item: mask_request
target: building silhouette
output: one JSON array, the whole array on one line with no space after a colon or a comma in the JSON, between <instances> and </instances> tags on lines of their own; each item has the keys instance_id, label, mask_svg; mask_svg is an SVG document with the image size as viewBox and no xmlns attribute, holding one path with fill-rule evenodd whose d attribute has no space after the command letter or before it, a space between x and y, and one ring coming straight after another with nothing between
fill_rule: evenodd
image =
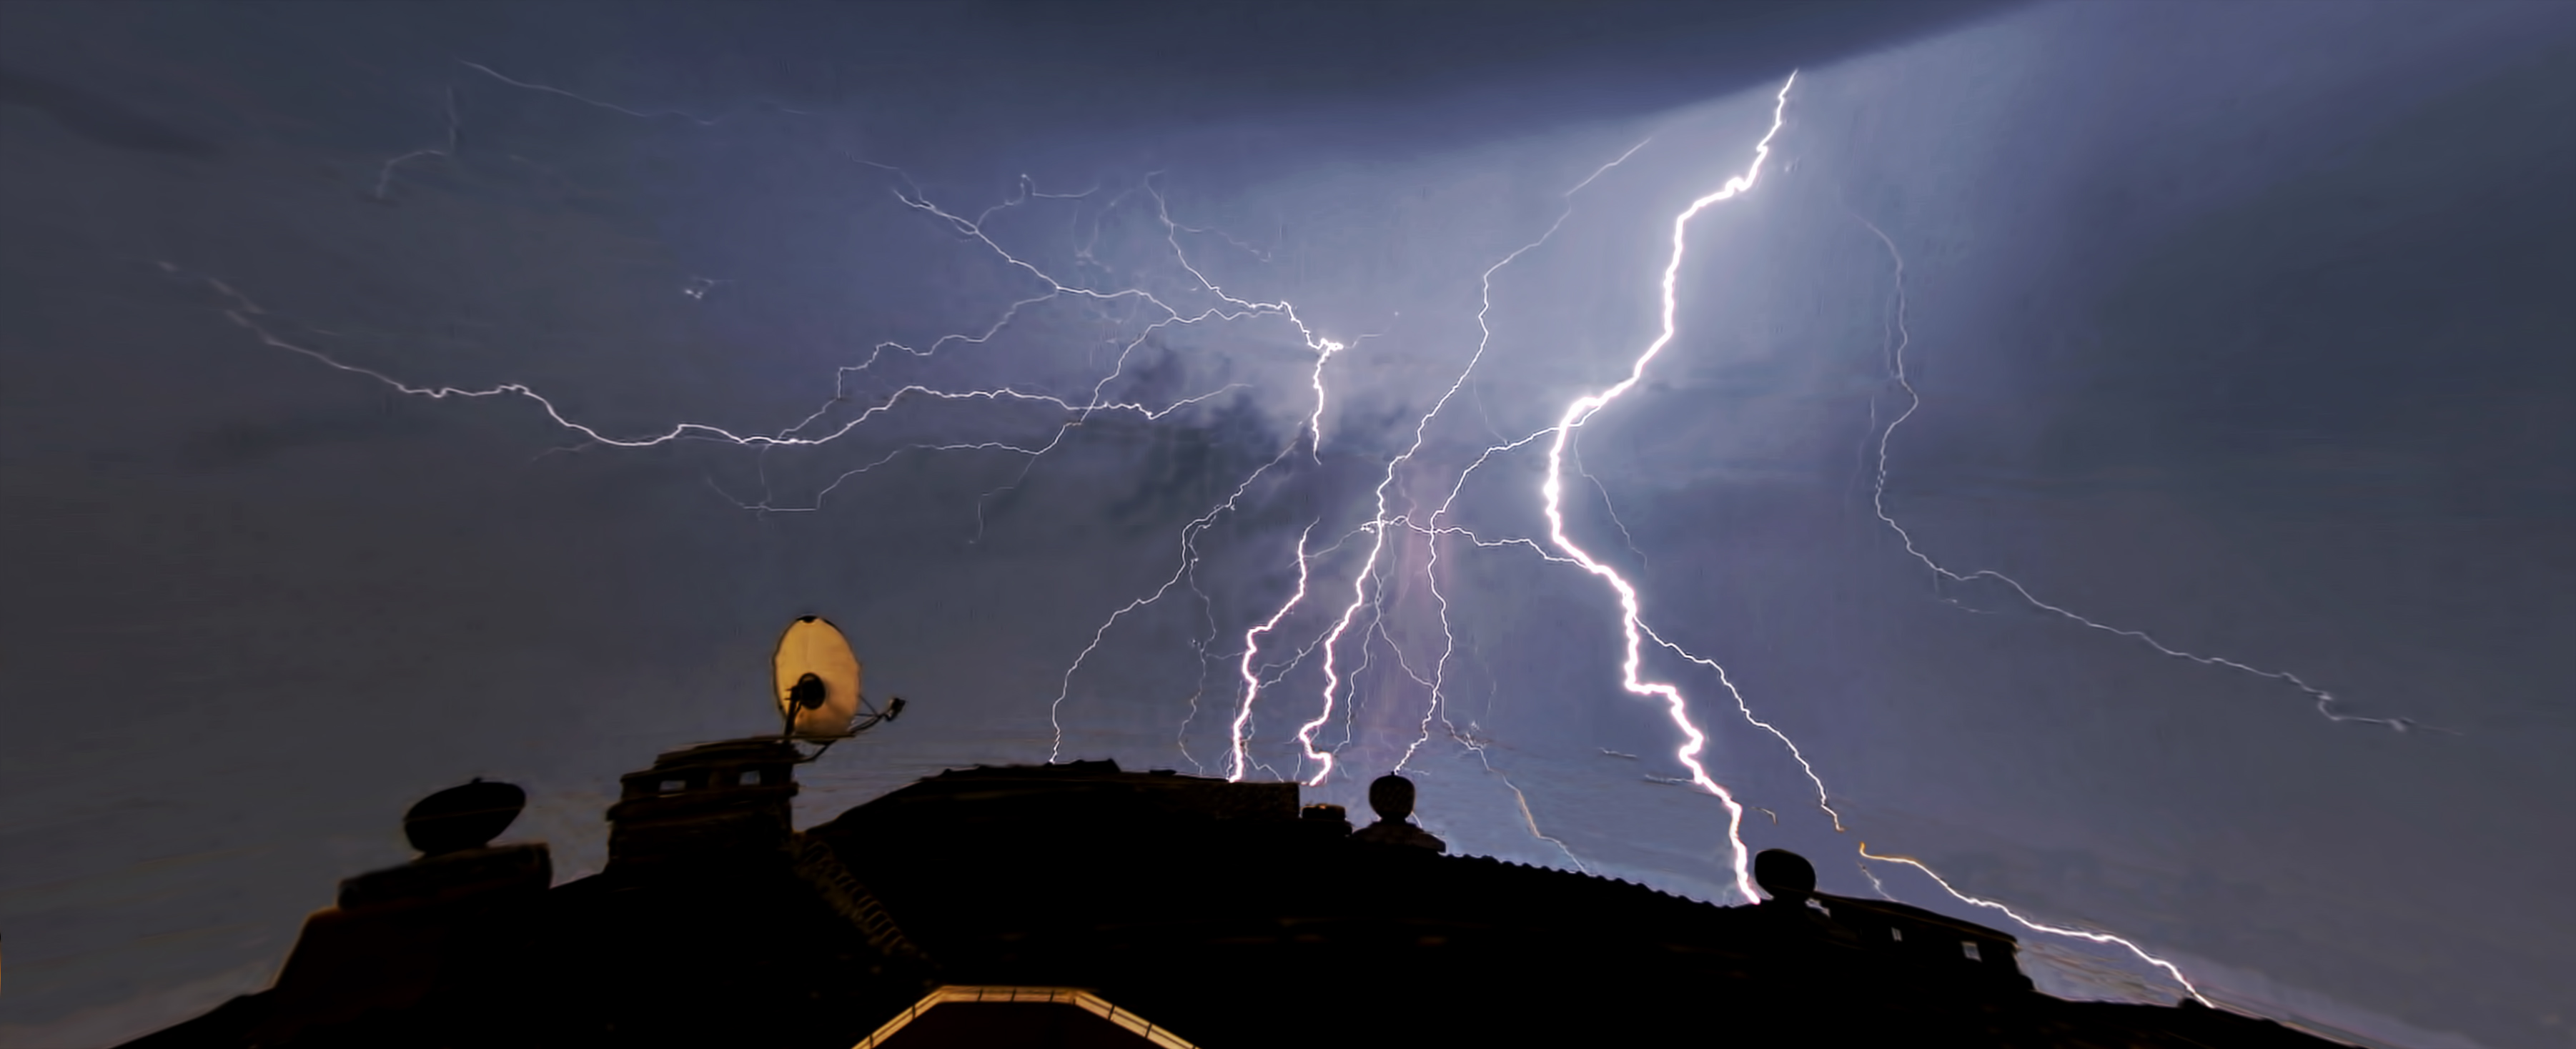
<instances>
[{"instance_id":1,"label":"building silhouette","mask_svg":"<svg viewBox=\"0 0 2576 1049\"><path fill-rule=\"evenodd\" d=\"M1725 908L1591 875L1358 841L1339 806L1304 806L1294 783L1238 783L1096 762L955 770L919 781L800 832L789 821L797 751L781 740L746 740L676 750L623 779L604 872L551 888L544 845L494 846L493 789L459 803L420 861L345 881L338 906L314 914L274 986L131 1044L139 1049L186 1047L740 1046L787 1047L1077 1046L1254 1047L1603 1044L1758 1045L1937 1044L2158 1047L2332 1045L2277 1024L2201 1007L2063 1001L2036 993L2017 966L2012 935L1908 906L1815 893L1811 866L1776 850L1757 859L1770 902Z\"/></svg>"}]
</instances>

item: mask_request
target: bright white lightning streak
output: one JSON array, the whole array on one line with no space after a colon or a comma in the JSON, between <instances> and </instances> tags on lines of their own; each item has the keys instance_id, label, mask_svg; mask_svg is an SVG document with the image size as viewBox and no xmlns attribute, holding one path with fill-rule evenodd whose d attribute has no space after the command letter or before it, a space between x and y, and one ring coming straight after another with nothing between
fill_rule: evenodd
<instances>
[{"instance_id":1,"label":"bright white lightning streak","mask_svg":"<svg viewBox=\"0 0 2576 1049\"><path fill-rule=\"evenodd\" d=\"M1640 620L1636 627L1658 645L1689 661L1712 670L1735 703L1744 720L1780 741L1816 789L1819 808L1830 817L1838 833L1846 829L1839 812L1831 806L1829 790L1797 744L1780 729L1753 713L1748 702L1722 665L1693 653L1666 639ZM1439 600L1444 637L1449 637L1448 603L1438 588L1435 570L1438 556L1437 536L1453 534L1462 535L1477 547L1490 548L1524 544L1546 561L1583 566L1582 560L1550 554L1533 540L1522 538L1490 541L1464 528L1407 526L1432 537L1430 566L1426 571L1432 594ZM1447 514L1462 492L1467 479L1495 455L1514 450L1560 431L1552 428L1517 440L1489 447L1461 474L1446 500L1433 514L1433 522ZM1441 680L1436 672L1431 702L1422 721L1419 735L1396 766L1399 771L1429 739L1431 721L1441 719ZM1649 775L1647 779L1657 782L1694 783L1689 779L1670 779ZM1443 672L1451 652L1445 650L1439 668ZM1643 558L1643 551L1636 551L1632 541L1629 548ZM1451 736L1458 737L1455 728L1451 725ZM1607 491L1601 492L1607 506ZM1556 841L1540 833L1542 839ZM1622 523L1621 530L1624 537L1626 530Z\"/></svg>"},{"instance_id":2,"label":"bright white lightning streak","mask_svg":"<svg viewBox=\"0 0 2576 1049\"><path fill-rule=\"evenodd\" d=\"M1728 837L1733 848L1737 890L1748 903L1760 900L1750 878L1748 850L1739 834L1745 807L1711 777L1697 757L1707 738L1690 719L1687 701L1675 685L1640 678L1644 638L1716 672L1746 719L1785 743L1818 790L1819 805L1834 818L1837 831L1844 829L1838 813L1830 807L1822 780L1795 745L1780 730L1756 718L1720 664L1688 652L1655 634L1642 622L1639 593L1625 578L1571 541L1564 531L1562 500L1566 452L1574 431L1601 409L1641 381L1646 367L1676 336L1677 278L1686 256L1688 225L1698 214L1753 187L1772 138L1779 132L1794 74L1776 96L1773 124L1755 147L1755 158L1745 172L1695 201L1674 219L1671 251L1661 282L1661 331L1633 363L1627 378L1606 390L1571 402L1552 432L1547 473L1541 492L1552 541L1583 569L1610 584L1620 599L1625 646L1621 683L1629 693L1663 698L1673 721L1688 740L1675 755L1690 772L1689 783L1718 797L1729 812ZM1946 892L1965 903L1998 911L2034 931L2118 945L2174 977L2197 1001L2209 1003L2175 965L2116 935L2035 922L2001 903L1959 892L1922 862L1905 857L1871 855L1863 843L1859 851L1864 858L1905 864L1922 871ZM1525 439L1490 449L1476 462L1529 441ZM1882 436L1880 485L1883 493L1885 450Z\"/></svg>"},{"instance_id":3,"label":"bright white lightning streak","mask_svg":"<svg viewBox=\"0 0 2576 1049\"><path fill-rule=\"evenodd\" d=\"M1368 588L1387 541L1387 528L1381 525L1372 528L1372 539L1365 559L1353 578L1351 600L1321 643L1324 680L1321 708L1314 719L1301 725L1296 738L1305 758L1319 767L1306 786L1319 786L1331 773L1336 762L1333 753L1315 748L1313 734L1331 718L1340 686L1337 659L1340 642L1368 600ZM1423 444L1423 432L1431 416L1426 414L1417 428L1413 445L1391 463L1375 490L1375 522L1384 522L1387 517L1386 495L1402 463L1411 458ZM1243 744L1238 735L1237 748Z\"/></svg>"},{"instance_id":4,"label":"bright white lightning streak","mask_svg":"<svg viewBox=\"0 0 2576 1049\"><path fill-rule=\"evenodd\" d=\"M1248 772L1249 759L1246 750L1246 741L1254 708L1254 701L1261 684L1255 669L1260 637L1274 630L1283 619L1302 602L1307 593L1310 563L1307 554L1307 543L1313 527L1311 523L1301 534L1297 547L1296 561L1298 576L1295 592L1268 619L1246 631L1240 669L1245 697L1230 728L1231 746L1227 780L1240 782Z\"/></svg>"},{"instance_id":5,"label":"bright white lightning streak","mask_svg":"<svg viewBox=\"0 0 2576 1049\"><path fill-rule=\"evenodd\" d=\"M1838 832L1846 829L1822 779L1791 738L1755 714L1722 665L1688 651L1657 634L1641 620L1639 594L1619 573L1600 563L1565 536L1561 504L1566 453L1574 430L1641 379L1646 366L1676 336L1676 283L1685 255L1687 225L1699 212L1751 188L1781 122L1794 74L1777 95L1773 125L1756 147L1756 157L1746 173L1728 181L1719 190L1697 200L1674 220L1673 249L1662 278L1662 331L1633 364L1628 378L1608 390L1574 401L1553 428L1490 447L1460 474L1449 495L1427 525L1406 525L1425 534L1436 559L1438 536L1454 531L1465 535L1478 546L1503 546L1515 541L1487 541L1463 529L1439 527L1439 519L1454 504L1470 475L1496 455L1513 451L1542 437L1551 437L1548 474L1541 490L1552 541L1570 556L1547 559L1569 561L1610 583L1621 599L1625 653L1622 685L1632 693L1660 697L1688 741L1676 754L1692 776L1683 781L1719 797L1729 811L1729 840L1734 850L1737 891L1749 902L1758 899L1749 877L1749 853L1739 834L1745 807L1711 778L1696 757L1706 736L1690 720L1686 701L1675 685L1640 680L1643 638L1716 673L1745 720L1781 741L1816 788L1819 807L1831 817ZM1857 851L1864 859L1905 864L1921 871L1946 892L1965 903L1999 912L2032 931L2118 946L2172 976L2193 998L2209 1004L2177 966L2116 935L2033 921L1999 902L1962 893L1917 859L1868 853L1864 842ZM1580 867L1582 863L1563 843L1540 832L1524 794L1512 787L1532 834L1557 845ZM1435 671L1432 708L1424 717L1422 737L1406 750L1405 761L1428 739L1430 722L1438 716L1439 680ZM1451 736L1484 758L1484 746L1451 726ZM1876 875L1864 863L1859 869L1883 897L1889 894ZM1440 602L1444 635L1448 633L1446 598ZM1882 434L1881 489L1883 494L1885 450ZM1444 670L1450 653L1444 651L1441 666Z\"/></svg>"},{"instance_id":6,"label":"bright white lightning streak","mask_svg":"<svg viewBox=\"0 0 2576 1049\"><path fill-rule=\"evenodd\" d=\"M2173 963L2147 952L2131 941L2115 935L2070 927L2044 924L2025 917L2002 903L1961 892L1922 862L1906 856L1873 854L1868 851L1865 842L1859 844L1859 854L1869 860L1902 864L1919 870L1952 896L1966 903L2000 912L2022 925L2035 931L2084 940L2098 944L2119 946L2168 974L2202 1005L2213 1005ZM1873 875L1870 880L1876 885L1878 880ZM1879 891L1886 896L1884 887L1880 885Z\"/></svg>"},{"instance_id":7,"label":"bright white lightning streak","mask_svg":"<svg viewBox=\"0 0 2576 1049\"><path fill-rule=\"evenodd\" d=\"M1740 833L1745 808L1710 776L1698 758L1706 743L1705 733L1692 722L1686 697L1673 684L1643 680L1641 673L1643 638L1640 599L1636 588L1614 569L1598 561L1566 535L1562 502L1566 448L1575 429L1642 380L1646 368L1677 334L1676 284L1685 259L1690 221L1708 208L1737 196L1754 186L1772 139L1784 124L1786 99L1795 78L1793 73L1777 94L1772 124L1754 148L1755 157L1743 174L1728 179L1719 189L1697 199L1673 219L1672 249L1661 280L1660 333L1632 363L1628 376L1608 389L1576 399L1562 412L1549 448L1547 474L1540 490L1551 541L1587 571L1609 584L1619 597L1624 648L1621 685L1632 694L1662 698L1673 722L1688 740L1675 753L1694 785L1720 799L1728 813L1727 838L1732 847L1736 889L1748 903L1761 899L1752 881L1748 852Z\"/></svg>"},{"instance_id":8,"label":"bright white lightning streak","mask_svg":"<svg viewBox=\"0 0 2576 1049\"><path fill-rule=\"evenodd\" d=\"M1891 436L1922 407L1922 397L1911 384L1904 356L1910 342L1905 313L1904 260L1890 236L1866 219L1858 219L1884 245L1894 265L1893 346L1890 356L1892 375L1909 400L1906 408L1880 432L1872 506L1878 519L1899 536L1905 551L1941 579L1962 583L1988 578L2008 586L2028 605L2085 627L2140 642L2161 655L2286 683L2313 699L2317 711L2332 722L2382 725L2399 733L2421 728L2444 733L2452 730L2427 727L2405 717L2372 717L2344 714L2333 709L2337 697L2288 671L2267 670L2224 657L2202 655L2169 647L2146 632L2108 625L2040 599L2018 581L1996 570L1982 569L1961 573L1939 563L1917 548L1914 537L1885 509Z\"/></svg>"},{"instance_id":9,"label":"bright white lightning streak","mask_svg":"<svg viewBox=\"0 0 2576 1049\"><path fill-rule=\"evenodd\" d=\"M1341 343L1325 339L1318 349L1316 362L1310 376L1310 386L1314 393L1314 406L1309 420L1310 454L1316 463L1321 464L1320 452L1323 441L1322 425L1327 403L1327 394L1323 379L1324 369L1335 354L1345 348Z\"/></svg>"}]
</instances>

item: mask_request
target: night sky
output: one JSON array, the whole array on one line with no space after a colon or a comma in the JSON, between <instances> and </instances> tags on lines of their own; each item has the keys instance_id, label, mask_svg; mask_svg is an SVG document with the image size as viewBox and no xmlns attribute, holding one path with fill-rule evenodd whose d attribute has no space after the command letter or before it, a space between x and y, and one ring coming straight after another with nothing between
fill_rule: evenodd
<instances>
[{"instance_id":1,"label":"night sky","mask_svg":"<svg viewBox=\"0 0 2576 1049\"><path fill-rule=\"evenodd\" d=\"M516 835L552 844L560 880L605 857L602 813L621 773L663 750L772 728L767 657L779 629L819 613L842 625L868 663L870 692L912 705L896 722L806 768L800 819L814 822L925 773L968 764L1112 757L1127 767L1225 774L1247 633L1307 593L1256 640L1253 777L1313 777L1295 739L1322 710L1326 646L1373 544L1374 581L1334 656L1335 708L1314 735L1338 766L1307 798L1362 807L1366 781L1402 762L1451 847L1735 902L1724 806L1689 782L1662 702L1621 690L1615 593L1547 540L1545 434L1575 399L1622 379L1659 329L1674 215L1753 163L1783 82L1796 73L1758 181L1686 233L1670 344L1571 442L1566 535L1638 588L1645 624L1724 669L1751 714L1797 742L1847 829L1838 833L1789 749L1750 721L1711 668L1650 645L1642 672L1685 695L1752 848L1788 847L1815 860L1826 891L1878 892L2023 934L2025 968L2066 996L2173 1001L2182 988L2119 947L2029 932L1886 854L2035 920L2109 932L2177 965L2212 1001L2392 1046L2564 1046L2576 1043L2576 8L2563 4L0 5L0 1047L103 1046L200 1012L264 983L337 879L407 859L403 809L473 775L529 788Z\"/></svg>"}]
</instances>

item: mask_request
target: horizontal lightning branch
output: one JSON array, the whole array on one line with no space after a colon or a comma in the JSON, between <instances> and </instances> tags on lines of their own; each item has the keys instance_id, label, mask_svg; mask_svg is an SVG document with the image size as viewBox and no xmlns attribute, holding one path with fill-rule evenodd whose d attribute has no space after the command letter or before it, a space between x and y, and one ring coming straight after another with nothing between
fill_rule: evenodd
<instances>
[{"instance_id":1,"label":"horizontal lightning branch","mask_svg":"<svg viewBox=\"0 0 2576 1049\"><path fill-rule=\"evenodd\" d=\"M1912 867L1930 878L1944 891L1963 902L2002 913L2024 927L2035 931L2107 945L2117 945L2168 974L2202 1005L2212 1005L2174 963L2149 953L2130 940L2111 934L2065 926L2045 924L2028 918L1999 902L1967 894L1955 888L1927 865L1908 856L1870 854L1865 842L1858 845L1859 855L1868 860ZM1884 896L1885 888L1873 874L1870 879Z\"/></svg>"}]
</instances>

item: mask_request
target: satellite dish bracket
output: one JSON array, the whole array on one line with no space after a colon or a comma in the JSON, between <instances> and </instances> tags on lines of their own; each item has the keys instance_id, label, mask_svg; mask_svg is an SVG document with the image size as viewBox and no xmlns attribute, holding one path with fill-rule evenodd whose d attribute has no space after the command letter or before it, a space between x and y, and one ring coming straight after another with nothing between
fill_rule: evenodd
<instances>
[{"instance_id":1,"label":"satellite dish bracket","mask_svg":"<svg viewBox=\"0 0 2576 1049\"><path fill-rule=\"evenodd\" d=\"M782 740L790 742L804 742L818 744L814 751L797 759L800 764L816 760L835 743L853 738L876 725L894 720L904 708L905 700L901 697L893 697L884 711L872 711L862 718L852 723L847 732L832 735L798 734L793 731L793 714L787 718L787 729L782 734Z\"/></svg>"}]
</instances>

